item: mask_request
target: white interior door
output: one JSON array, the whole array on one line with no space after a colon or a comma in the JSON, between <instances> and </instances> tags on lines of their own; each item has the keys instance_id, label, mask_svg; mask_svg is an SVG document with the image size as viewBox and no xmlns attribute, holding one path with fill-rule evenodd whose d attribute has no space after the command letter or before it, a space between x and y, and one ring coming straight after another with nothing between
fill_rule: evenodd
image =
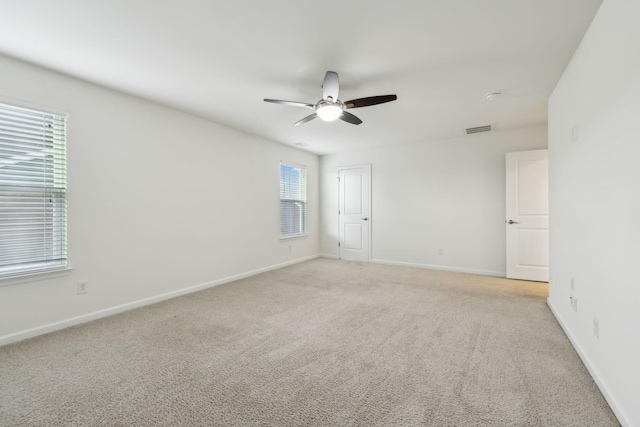
<instances>
[{"instance_id":1,"label":"white interior door","mask_svg":"<svg viewBox=\"0 0 640 427\"><path fill-rule=\"evenodd\" d=\"M549 240L548 234L548 149L540 150L506 153L506 230L507 270L507 278L538 281L548 281Z\"/></svg>"},{"instance_id":2,"label":"white interior door","mask_svg":"<svg viewBox=\"0 0 640 427\"><path fill-rule=\"evenodd\" d=\"M361 167L339 168L339 222L340 226L339 239L339 257L347 260L369 262L370 222L370 166L361 166Z\"/></svg>"}]
</instances>

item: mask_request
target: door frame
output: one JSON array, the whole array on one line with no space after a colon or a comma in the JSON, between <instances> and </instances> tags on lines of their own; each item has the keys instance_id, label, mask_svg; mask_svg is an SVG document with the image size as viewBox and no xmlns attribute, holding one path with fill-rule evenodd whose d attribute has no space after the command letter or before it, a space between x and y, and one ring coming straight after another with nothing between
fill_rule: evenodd
<instances>
[{"instance_id":1,"label":"door frame","mask_svg":"<svg viewBox=\"0 0 640 427\"><path fill-rule=\"evenodd\" d=\"M337 180L338 188L338 204L339 208L338 219L338 244L342 239L342 232L340 222L340 200L341 194L340 175L342 171L354 169L360 169L364 168L367 169L368 175L368 208L369 214L367 223L368 239L367 258L366 262L370 262L372 258L372 225L371 227L372 219L372 164L363 164L357 165L341 166L337 168L338 174ZM338 246L338 259L342 259L342 250L341 246Z\"/></svg>"}]
</instances>

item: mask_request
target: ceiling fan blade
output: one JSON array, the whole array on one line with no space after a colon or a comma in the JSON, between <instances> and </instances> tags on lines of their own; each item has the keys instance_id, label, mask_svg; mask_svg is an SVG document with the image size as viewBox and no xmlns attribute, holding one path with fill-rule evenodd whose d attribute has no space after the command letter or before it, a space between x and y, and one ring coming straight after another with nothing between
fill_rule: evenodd
<instances>
[{"instance_id":1,"label":"ceiling fan blade","mask_svg":"<svg viewBox=\"0 0 640 427\"><path fill-rule=\"evenodd\" d=\"M294 124L294 126L297 126L308 122L316 118L317 116L317 114L315 113L305 117Z\"/></svg>"},{"instance_id":2,"label":"ceiling fan blade","mask_svg":"<svg viewBox=\"0 0 640 427\"><path fill-rule=\"evenodd\" d=\"M302 107L307 108L314 109L314 105L301 102L291 101L282 100L268 99L264 99L265 102L267 102L285 105L297 107Z\"/></svg>"},{"instance_id":3,"label":"ceiling fan blade","mask_svg":"<svg viewBox=\"0 0 640 427\"><path fill-rule=\"evenodd\" d=\"M344 102L346 109L365 107L380 104L397 100L397 95L383 95L381 96L375 96L356 99Z\"/></svg>"},{"instance_id":4,"label":"ceiling fan blade","mask_svg":"<svg viewBox=\"0 0 640 427\"><path fill-rule=\"evenodd\" d=\"M323 99L327 100L330 98L334 101L338 100L339 88L339 84L338 73L331 71L327 71L326 75L325 75L322 87L323 91Z\"/></svg>"},{"instance_id":5,"label":"ceiling fan blade","mask_svg":"<svg viewBox=\"0 0 640 427\"><path fill-rule=\"evenodd\" d=\"M339 118L344 121L352 124L357 125L361 124L363 122L359 118L349 112L343 111L342 115Z\"/></svg>"}]
</instances>

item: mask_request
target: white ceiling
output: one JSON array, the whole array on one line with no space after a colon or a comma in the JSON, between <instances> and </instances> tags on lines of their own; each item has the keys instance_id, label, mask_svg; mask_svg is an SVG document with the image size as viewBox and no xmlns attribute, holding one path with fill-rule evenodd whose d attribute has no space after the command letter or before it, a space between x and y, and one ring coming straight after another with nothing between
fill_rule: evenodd
<instances>
[{"instance_id":1,"label":"white ceiling","mask_svg":"<svg viewBox=\"0 0 640 427\"><path fill-rule=\"evenodd\" d=\"M494 123L498 131L546 123L548 98L596 12L602 0L237 0L0 0L0 52L86 80L147 99L286 144L305 143L308 151L323 154L365 147L443 139L461 136L465 128ZM265 103L263 97L314 103L321 98L321 84L326 70L339 72L341 101L375 95L398 94L397 102L350 110L365 122L357 127L341 121L328 123L316 120L295 128L292 124L309 114L310 110ZM503 94L493 101L486 101L484 94L496 91Z\"/></svg>"}]
</instances>

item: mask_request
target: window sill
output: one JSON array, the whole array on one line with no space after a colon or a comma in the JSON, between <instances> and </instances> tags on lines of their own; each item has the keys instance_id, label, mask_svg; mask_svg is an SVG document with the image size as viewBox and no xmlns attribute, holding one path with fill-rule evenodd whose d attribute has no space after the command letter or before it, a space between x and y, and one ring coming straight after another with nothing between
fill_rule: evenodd
<instances>
[{"instance_id":1,"label":"window sill","mask_svg":"<svg viewBox=\"0 0 640 427\"><path fill-rule=\"evenodd\" d=\"M306 237L309 235L305 233L303 234L299 234L288 236L280 236L279 240L286 240L293 239L297 238Z\"/></svg>"},{"instance_id":2,"label":"window sill","mask_svg":"<svg viewBox=\"0 0 640 427\"><path fill-rule=\"evenodd\" d=\"M18 275L5 277L0 277L0 287L9 286L30 282L51 279L66 276L70 274L74 267L67 266L62 268L51 270L26 273Z\"/></svg>"}]
</instances>

